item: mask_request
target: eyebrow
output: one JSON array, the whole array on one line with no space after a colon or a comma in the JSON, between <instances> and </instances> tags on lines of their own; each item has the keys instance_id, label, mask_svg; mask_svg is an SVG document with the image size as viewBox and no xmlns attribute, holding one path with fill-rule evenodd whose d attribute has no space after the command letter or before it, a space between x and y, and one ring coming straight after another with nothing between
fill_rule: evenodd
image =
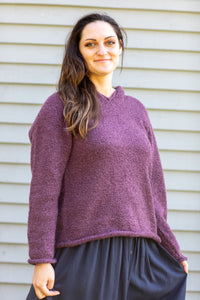
<instances>
[{"instance_id":1,"label":"eyebrow","mask_svg":"<svg viewBox=\"0 0 200 300\"><path fill-rule=\"evenodd\" d=\"M90 38L86 39L83 41L91 40L96 41L96 39ZM109 38L114 37L116 36L109 36L104 39L105 40Z\"/></svg>"}]
</instances>

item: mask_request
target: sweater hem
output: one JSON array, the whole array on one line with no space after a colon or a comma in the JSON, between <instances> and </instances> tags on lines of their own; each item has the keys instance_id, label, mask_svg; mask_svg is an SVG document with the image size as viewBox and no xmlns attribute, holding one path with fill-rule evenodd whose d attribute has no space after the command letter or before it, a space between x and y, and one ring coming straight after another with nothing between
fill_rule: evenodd
<instances>
[{"instance_id":1,"label":"sweater hem","mask_svg":"<svg viewBox=\"0 0 200 300\"><path fill-rule=\"evenodd\" d=\"M93 235L89 236L74 240L63 242L57 242L55 246L55 248L70 247L78 246L79 245L92 241L100 239L108 238L120 236L135 237L142 237L151 238L160 244L161 242L161 240L158 235L148 232L142 232L144 233L139 232L135 233L131 231L113 231L115 232L111 232L97 235Z\"/></svg>"}]
</instances>

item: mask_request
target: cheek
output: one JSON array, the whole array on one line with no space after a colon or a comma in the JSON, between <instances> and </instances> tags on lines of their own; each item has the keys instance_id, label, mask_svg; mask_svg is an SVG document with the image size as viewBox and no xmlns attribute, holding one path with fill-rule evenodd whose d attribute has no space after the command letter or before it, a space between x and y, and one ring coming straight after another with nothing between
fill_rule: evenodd
<instances>
[{"instance_id":1,"label":"cheek","mask_svg":"<svg viewBox=\"0 0 200 300\"><path fill-rule=\"evenodd\" d=\"M119 49L113 49L112 53L113 55L114 56L118 59L120 55L120 53Z\"/></svg>"},{"instance_id":2,"label":"cheek","mask_svg":"<svg viewBox=\"0 0 200 300\"><path fill-rule=\"evenodd\" d=\"M83 57L86 62L87 62L91 61L92 55L93 54L86 52L88 51L83 51L82 54Z\"/></svg>"}]
</instances>

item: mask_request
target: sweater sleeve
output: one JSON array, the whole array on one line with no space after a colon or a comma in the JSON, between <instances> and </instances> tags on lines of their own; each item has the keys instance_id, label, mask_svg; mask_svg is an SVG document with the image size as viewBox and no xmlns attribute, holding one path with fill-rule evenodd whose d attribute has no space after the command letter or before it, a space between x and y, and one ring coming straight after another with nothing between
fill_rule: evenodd
<instances>
[{"instance_id":1,"label":"sweater sleeve","mask_svg":"<svg viewBox=\"0 0 200 300\"><path fill-rule=\"evenodd\" d=\"M154 132L146 109L145 110L146 118L148 130L149 138L151 143L152 153L151 162L152 160L151 171L151 175L150 179L155 208L156 217L157 221L157 233L161 240L161 244L174 258L180 262L188 259L184 256L183 256L180 250L180 247L176 239L176 238L167 222L167 202L166 189L163 170L162 168L161 161L157 144Z\"/></svg>"},{"instance_id":2,"label":"sweater sleeve","mask_svg":"<svg viewBox=\"0 0 200 300\"><path fill-rule=\"evenodd\" d=\"M55 242L55 237L58 209L58 201L61 190L61 186L64 173L70 154L72 141L72 135L64 130L63 104L56 92L48 98L40 110L29 132L29 136L31 143L31 169L32 175L29 198L28 232L29 256L28 262L31 264L44 263L55 263L56 259L54 258Z\"/></svg>"}]
</instances>

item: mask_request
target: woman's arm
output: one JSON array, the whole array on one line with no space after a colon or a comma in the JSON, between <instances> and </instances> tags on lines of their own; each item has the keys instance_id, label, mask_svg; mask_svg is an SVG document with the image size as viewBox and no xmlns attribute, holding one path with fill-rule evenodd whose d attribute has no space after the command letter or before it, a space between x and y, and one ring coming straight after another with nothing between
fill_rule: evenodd
<instances>
[{"instance_id":1,"label":"woman's arm","mask_svg":"<svg viewBox=\"0 0 200 300\"><path fill-rule=\"evenodd\" d=\"M157 223L157 232L161 240L162 246L167 249L169 253L171 253L181 264L182 262L186 269L186 262L187 258L181 254L180 248L175 236L167 222L167 200L165 183L163 170L162 167L158 148L154 132L147 112L145 108L145 121L147 125L149 138L151 145L151 155L152 155L151 159L152 161L150 178L152 191L152 195L154 200L155 211Z\"/></svg>"},{"instance_id":2,"label":"woman's arm","mask_svg":"<svg viewBox=\"0 0 200 300\"><path fill-rule=\"evenodd\" d=\"M63 105L57 94L56 93L49 97L42 107L29 132L29 136L31 141L31 166L32 176L29 199L28 233L29 251L30 259L27 261L32 264L49 263L55 263L56 259L54 258L55 242L56 227L58 211L58 202L62 186L62 180L71 150L72 138L70 134L64 130Z\"/></svg>"}]
</instances>

